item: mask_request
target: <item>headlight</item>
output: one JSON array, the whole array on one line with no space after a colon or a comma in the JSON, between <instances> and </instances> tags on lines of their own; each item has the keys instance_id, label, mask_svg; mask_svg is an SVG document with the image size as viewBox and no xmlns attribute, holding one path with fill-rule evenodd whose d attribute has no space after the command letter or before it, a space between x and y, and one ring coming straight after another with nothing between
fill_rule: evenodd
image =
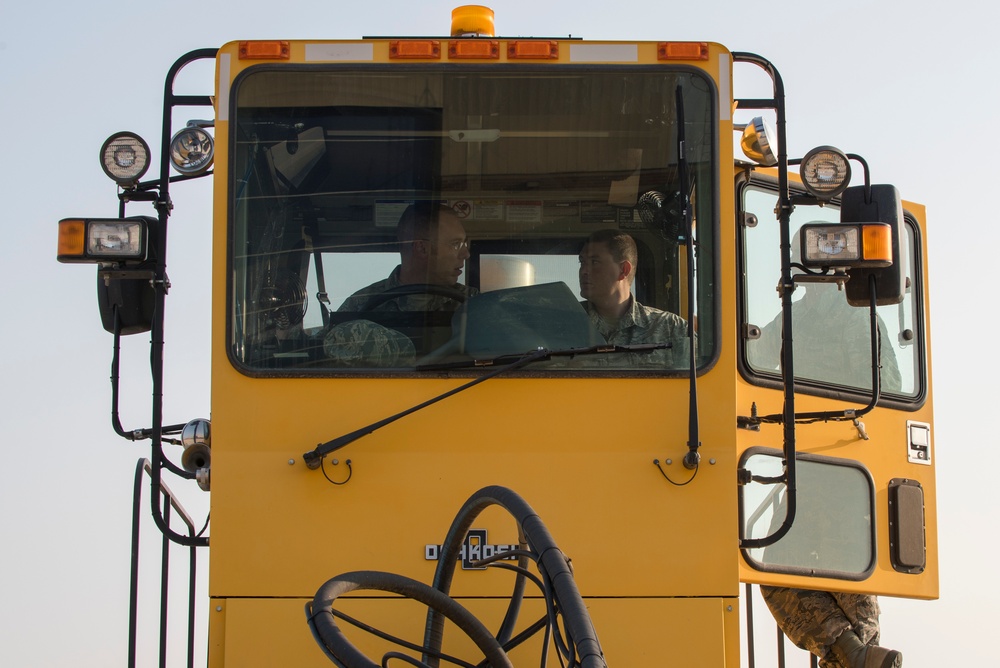
<instances>
[{"instance_id":1,"label":"headlight","mask_svg":"<svg viewBox=\"0 0 1000 668\"><path fill-rule=\"evenodd\" d=\"M144 140L136 134L129 132L120 132L108 138L101 148L101 164L106 174L120 186L127 189L135 186L148 169L150 161L150 149Z\"/></svg>"},{"instance_id":2,"label":"headlight","mask_svg":"<svg viewBox=\"0 0 1000 668\"><path fill-rule=\"evenodd\" d=\"M825 201L832 199L845 190L850 182L851 172L848 158L845 153L836 148L829 146L822 146L813 149L807 153L800 163L800 175L807 190L818 199Z\"/></svg>"},{"instance_id":3,"label":"headlight","mask_svg":"<svg viewBox=\"0 0 1000 668\"><path fill-rule=\"evenodd\" d=\"M141 217L126 219L64 219L59 222L59 233L57 257L58 261L66 263L100 263L134 261L144 261L147 256L149 219Z\"/></svg>"},{"instance_id":4,"label":"headlight","mask_svg":"<svg viewBox=\"0 0 1000 668\"><path fill-rule=\"evenodd\" d=\"M801 264L810 267L886 267L892 265L892 230L891 225L880 223L846 224L824 224L804 224L801 229Z\"/></svg>"},{"instance_id":5,"label":"headlight","mask_svg":"<svg viewBox=\"0 0 1000 668\"><path fill-rule=\"evenodd\" d=\"M169 150L171 163L178 172L185 175L198 175L204 173L212 165L214 154L214 141L211 135L201 127L190 124L176 133L171 140Z\"/></svg>"}]
</instances>

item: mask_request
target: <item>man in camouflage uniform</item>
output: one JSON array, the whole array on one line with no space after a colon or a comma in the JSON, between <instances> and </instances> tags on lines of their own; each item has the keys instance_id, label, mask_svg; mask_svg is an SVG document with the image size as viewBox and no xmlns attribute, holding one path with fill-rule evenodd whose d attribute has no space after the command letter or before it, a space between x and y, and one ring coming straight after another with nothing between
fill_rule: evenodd
<instances>
[{"instance_id":1,"label":"man in camouflage uniform","mask_svg":"<svg viewBox=\"0 0 1000 668\"><path fill-rule=\"evenodd\" d=\"M400 220L397 233L400 249L401 262L386 279L374 283L354 293L339 307L338 312L357 312L360 319L338 323L324 336L324 352L340 366L355 367L396 367L413 366L417 351L412 341L404 334L363 318L366 312L454 312L467 297L477 294L476 290L457 283L466 261L470 257L468 240L463 226L450 208L436 203L418 203L408 207ZM429 289L425 290L417 286L440 286L440 294ZM405 293L405 286L414 286L415 292ZM398 296L385 294L400 289Z\"/></svg>"},{"instance_id":2,"label":"man in camouflage uniform","mask_svg":"<svg viewBox=\"0 0 1000 668\"><path fill-rule=\"evenodd\" d=\"M688 327L686 321L674 314L640 304L630 292L637 265L637 248L632 236L617 230L601 230L592 234L580 253L579 277L583 306L594 325L608 343L619 345L654 343L668 343L671 347L648 353L630 353L618 355L596 355L583 358L582 363L588 366L653 366L661 368L687 368L689 359Z\"/></svg>"},{"instance_id":3,"label":"man in camouflage uniform","mask_svg":"<svg viewBox=\"0 0 1000 668\"><path fill-rule=\"evenodd\" d=\"M796 377L866 389L871 389L871 330L869 309L849 306L845 293L832 283L801 284L796 290L805 290L804 296L792 304L793 322L793 347ZM782 324L780 314L762 329L760 338L752 343L750 350L750 363L760 368L779 369L782 342L781 333ZM882 343L880 348L881 388L885 391L900 391L902 383L899 367L885 326L880 317L877 322Z\"/></svg>"},{"instance_id":4,"label":"man in camouflage uniform","mask_svg":"<svg viewBox=\"0 0 1000 668\"><path fill-rule=\"evenodd\" d=\"M418 203L408 207L400 219L397 234L400 247L401 262L391 273L389 277L359 290L345 300L337 311L361 312L366 310L389 311L419 311L456 310L463 298L476 294L476 290L459 284L458 280L470 255L469 246L464 227L452 210L446 206L434 203ZM454 289L457 298L427 293L405 294L368 307L369 302L386 292L407 285L431 285Z\"/></svg>"},{"instance_id":5,"label":"man in camouflage uniform","mask_svg":"<svg viewBox=\"0 0 1000 668\"><path fill-rule=\"evenodd\" d=\"M901 652L879 647L879 608L876 596L868 595L761 586L760 590L767 605L782 631L797 646L819 657L821 668L899 668L902 664Z\"/></svg>"}]
</instances>

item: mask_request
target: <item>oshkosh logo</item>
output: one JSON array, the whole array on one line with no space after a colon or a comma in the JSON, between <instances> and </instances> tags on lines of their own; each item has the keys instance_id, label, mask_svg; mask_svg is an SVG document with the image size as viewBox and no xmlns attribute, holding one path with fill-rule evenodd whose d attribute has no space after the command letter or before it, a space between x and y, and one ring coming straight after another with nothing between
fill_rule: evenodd
<instances>
[{"instance_id":1,"label":"oshkosh logo","mask_svg":"<svg viewBox=\"0 0 1000 668\"><path fill-rule=\"evenodd\" d=\"M498 554L518 549L518 545L492 545L488 543L486 530L471 529L467 534L459 556L464 570L484 570L486 566L473 566L475 562L494 557ZM435 561L440 558L441 549L440 545L427 544L425 548L425 559ZM502 558L513 561L517 560L517 555L509 555Z\"/></svg>"}]
</instances>

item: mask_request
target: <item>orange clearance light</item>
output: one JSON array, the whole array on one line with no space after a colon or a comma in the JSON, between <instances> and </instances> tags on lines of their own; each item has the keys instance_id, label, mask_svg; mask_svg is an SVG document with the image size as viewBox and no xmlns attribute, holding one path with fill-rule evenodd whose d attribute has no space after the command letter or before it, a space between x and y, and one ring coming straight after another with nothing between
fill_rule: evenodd
<instances>
[{"instance_id":1,"label":"orange clearance light","mask_svg":"<svg viewBox=\"0 0 1000 668\"><path fill-rule=\"evenodd\" d=\"M256 60L275 59L286 60L290 59L290 46L288 41L265 40L267 41L241 41L239 44L239 59L244 60Z\"/></svg>"},{"instance_id":2,"label":"orange clearance light","mask_svg":"<svg viewBox=\"0 0 1000 668\"><path fill-rule=\"evenodd\" d=\"M63 260L65 258L81 258L84 256L85 246L86 227L84 221L80 219L64 219L59 221L58 242L57 259Z\"/></svg>"},{"instance_id":3,"label":"orange clearance light","mask_svg":"<svg viewBox=\"0 0 1000 668\"><path fill-rule=\"evenodd\" d=\"M660 42L657 46L657 54L658 60L708 60L709 56L708 44L704 42Z\"/></svg>"},{"instance_id":4,"label":"orange clearance light","mask_svg":"<svg viewBox=\"0 0 1000 668\"><path fill-rule=\"evenodd\" d=\"M451 36L474 35L493 37L495 33L494 12L488 7L477 5L466 5L455 8L452 12Z\"/></svg>"},{"instance_id":5,"label":"orange clearance light","mask_svg":"<svg viewBox=\"0 0 1000 668\"><path fill-rule=\"evenodd\" d=\"M441 55L441 50L440 41L436 40L392 40L389 44L389 55L390 59L440 59Z\"/></svg>"},{"instance_id":6,"label":"orange clearance light","mask_svg":"<svg viewBox=\"0 0 1000 668\"><path fill-rule=\"evenodd\" d=\"M862 243L863 249L862 254L864 261L878 261L892 264L892 231L891 226L884 224L869 224L862 226Z\"/></svg>"},{"instance_id":7,"label":"orange clearance light","mask_svg":"<svg viewBox=\"0 0 1000 668\"><path fill-rule=\"evenodd\" d=\"M508 51L507 55L508 59L558 59L559 53L559 47L558 42L545 40L517 40L508 43Z\"/></svg>"},{"instance_id":8,"label":"orange clearance light","mask_svg":"<svg viewBox=\"0 0 1000 668\"><path fill-rule=\"evenodd\" d=\"M498 41L469 39L469 40L449 41L449 58L454 59L499 59L500 50Z\"/></svg>"}]
</instances>

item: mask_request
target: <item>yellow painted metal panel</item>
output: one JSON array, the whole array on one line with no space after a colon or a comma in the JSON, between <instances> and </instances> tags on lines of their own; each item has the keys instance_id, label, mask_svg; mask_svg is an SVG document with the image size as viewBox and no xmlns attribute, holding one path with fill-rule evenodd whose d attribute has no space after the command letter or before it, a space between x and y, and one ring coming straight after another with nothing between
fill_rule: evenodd
<instances>
[{"instance_id":1,"label":"yellow painted metal panel","mask_svg":"<svg viewBox=\"0 0 1000 668\"><path fill-rule=\"evenodd\" d=\"M739 602L737 598L641 599L588 599L586 603L609 665L636 668L659 668L663 666L739 666ZM331 665L309 632L304 611L307 599L234 599L217 603L225 608L224 623L213 625L212 631L226 634L209 659L211 668L287 665L320 667ZM363 621L378 620L377 627L420 643L425 621L421 605L396 598L391 600L354 599L338 601L338 608ZM492 629L497 627L507 608L504 600L460 600ZM337 624L353 644L377 662L388 645L359 632L345 623ZM474 662L478 660L474 645L454 627L448 626L445 632L445 651ZM510 653L515 665L538 665L540 635ZM526 599L518 631L540 617L543 608L539 599ZM559 665L551 648L548 665ZM225 645L225 655L218 653L219 645Z\"/></svg>"}]
</instances>

